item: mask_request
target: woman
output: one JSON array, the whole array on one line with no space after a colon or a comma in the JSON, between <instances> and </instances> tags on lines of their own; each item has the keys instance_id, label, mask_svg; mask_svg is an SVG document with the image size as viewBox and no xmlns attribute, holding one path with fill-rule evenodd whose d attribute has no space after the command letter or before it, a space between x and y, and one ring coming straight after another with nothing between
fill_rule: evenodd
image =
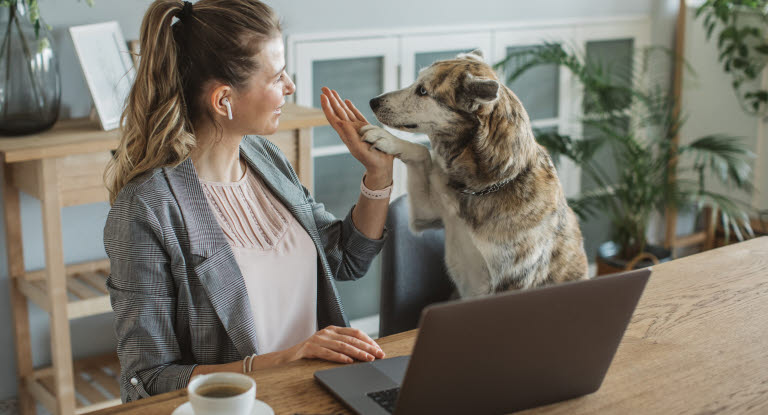
<instances>
[{"instance_id":1,"label":"woman","mask_svg":"<svg viewBox=\"0 0 768 415\"><path fill-rule=\"evenodd\" d=\"M361 278L383 244L385 219L392 179L392 158L363 143L356 131L367 122L353 105L324 87L321 102L326 116L351 152L366 167L358 202L343 221L335 218L310 196L281 152L267 140L250 134L270 135L276 131L285 97L296 89L285 71L284 49L278 19L270 8L257 0L202 0L195 4L173 0L156 0L146 13L141 26L141 63L122 118L123 138L107 173L112 206L104 231L105 246L111 262L111 275L107 283L113 308L121 369L121 395L124 402L185 387L192 375L221 371L241 372L304 358L315 358L338 362L368 361L385 356L376 343L360 331L349 327L333 281Z\"/></svg>"}]
</instances>

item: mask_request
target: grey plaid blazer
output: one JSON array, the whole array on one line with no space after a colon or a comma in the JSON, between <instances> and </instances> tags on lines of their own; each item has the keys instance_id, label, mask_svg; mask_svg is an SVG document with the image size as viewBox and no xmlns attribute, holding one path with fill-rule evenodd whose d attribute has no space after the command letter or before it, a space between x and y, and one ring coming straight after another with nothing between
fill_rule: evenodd
<instances>
[{"instance_id":1,"label":"grey plaid blazer","mask_svg":"<svg viewBox=\"0 0 768 415\"><path fill-rule=\"evenodd\" d=\"M232 251L205 197L192 162L188 159L177 166L155 169L133 179L120 192L109 213L104 231L104 243L112 267L107 283L114 314L118 356L121 364L121 399L126 402L185 387L196 364L228 363L257 352L254 325L244 281ZM240 147L241 155L304 227L315 243L318 253L317 311L318 327L348 325L333 279L352 280L361 277L383 245L383 240L370 240L354 227L350 213L342 222L313 200L280 150L265 138L246 136Z\"/></svg>"}]
</instances>

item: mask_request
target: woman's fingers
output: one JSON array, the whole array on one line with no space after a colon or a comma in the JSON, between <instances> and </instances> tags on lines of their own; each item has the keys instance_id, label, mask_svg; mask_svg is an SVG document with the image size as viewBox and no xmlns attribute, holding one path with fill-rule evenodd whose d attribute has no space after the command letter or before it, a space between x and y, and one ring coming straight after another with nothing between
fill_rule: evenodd
<instances>
[{"instance_id":1,"label":"woman's fingers","mask_svg":"<svg viewBox=\"0 0 768 415\"><path fill-rule=\"evenodd\" d=\"M362 361L374 361L375 356L345 341L346 339L342 336L337 335L333 337L324 339L324 346L336 352L344 354L352 358Z\"/></svg>"},{"instance_id":2,"label":"woman's fingers","mask_svg":"<svg viewBox=\"0 0 768 415\"><path fill-rule=\"evenodd\" d=\"M334 111L331 105L329 98L325 95L321 95L321 107L323 111L326 118L333 127L336 128L336 125L341 121Z\"/></svg>"},{"instance_id":3,"label":"woman's fingers","mask_svg":"<svg viewBox=\"0 0 768 415\"><path fill-rule=\"evenodd\" d=\"M367 119L364 116L356 107L351 101L347 99L346 101L345 101L347 105L352 111L356 117L358 121L362 121L366 123L368 123Z\"/></svg>"},{"instance_id":4,"label":"woman's fingers","mask_svg":"<svg viewBox=\"0 0 768 415\"><path fill-rule=\"evenodd\" d=\"M312 349L307 357L320 359L342 363L350 363L354 362L354 359L342 353L339 353L318 344L309 345Z\"/></svg>"},{"instance_id":5,"label":"woman's fingers","mask_svg":"<svg viewBox=\"0 0 768 415\"><path fill-rule=\"evenodd\" d=\"M348 120L348 117L346 111L342 110L339 105L336 101L337 100L329 88L325 87L322 87L321 102L321 107L324 101L328 101L328 107L330 111L334 116L334 120ZM326 117L331 123L331 120L326 112ZM335 125L332 121L332 124L335 128ZM323 107L323 108L325 112L325 107Z\"/></svg>"},{"instance_id":6,"label":"woman's fingers","mask_svg":"<svg viewBox=\"0 0 768 415\"><path fill-rule=\"evenodd\" d=\"M380 358L383 358L384 352L377 343L366 334L360 330L348 327L341 327L337 330L339 334L343 335L362 343L363 347L357 346Z\"/></svg>"},{"instance_id":7,"label":"woman's fingers","mask_svg":"<svg viewBox=\"0 0 768 415\"><path fill-rule=\"evenodd\" d=\"M334 109L335 113L340 119L344 120L349 121L349 117L346 110L343 107L343 103L337 98L337 94L334 94L332 90L331 92L325 95L329 98L332 108Z\"/></svg>"},{"instance_id":8,"label":"woman's fingers","mask_svg":"<svg viewBox=\"0 0 768 415\"><path fill-rule=\"evenodd\" d=\"M337 100L342 108L345 112L347 116L350 121L357 121L357 118L353 111L349 108L345 101L340 97L339 93L335 90L331 90L334 96Z\"/></svg>"}]
</instances>

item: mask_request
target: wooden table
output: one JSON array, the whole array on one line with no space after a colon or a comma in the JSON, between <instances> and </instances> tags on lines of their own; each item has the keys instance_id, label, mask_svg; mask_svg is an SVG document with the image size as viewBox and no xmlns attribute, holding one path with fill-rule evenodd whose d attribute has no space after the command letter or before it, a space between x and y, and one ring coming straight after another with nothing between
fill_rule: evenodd
<instances>
[{"instance_id":1,"label":"wooden table","mask_svg":"<svg viewBox=\"0 0 768 415\"><path fill-rule=\"evenodd\" d=\"M531 414L651 414L768 413L768 236L676 260L656 266L602 386L596 393L568 401L526 411ZM270 404L278 415L299 413L308 414L350 413L343 406L312 379L313 371L333 367L337 364L318 361L299 361L270 369L253 372L252 376L256 381L258 398ZM184 389L101 411L97 415L166 415L188 400ZM379 339L380 344L389 357L410 354L416 334L416 330Z\"/></svg>"},{"instance_id":2,"label":"wooden table","mask_svg":"<svg viewBox=\"0 0 768 415\"><path fill-rule=\"evenodd\" d=\"M118 382L114 372L120 370L114 353L73 362L70 343L69 320L112 311L105 285L109 270L109 260L101 260L78 264L65 264L62 244L61 207L108 201L103 179L104 169L120 139L119 131L101 131L96 121L86 119L62 120L49 131L21 137L0 137L0 161L3 172L3 202L11 297L15 336L20 413L26 415L35 413L34 400L40 401L52 414L68 415L90 411L120 404ZM285 154L305 186L312 190L311 127L328 124L320 109L302 107L289 103L284 108L278 131L269 137ZM40 200L41 204L46 269L28 272L24 268L20 204L20 190ZM51 349L53 366L33 369L29 321L27 306L29 300L50 314ZM111 393L111 397L103 394L94 384ZM89 401L78 400L75 391Z\"/></svg>"}]
</instances>

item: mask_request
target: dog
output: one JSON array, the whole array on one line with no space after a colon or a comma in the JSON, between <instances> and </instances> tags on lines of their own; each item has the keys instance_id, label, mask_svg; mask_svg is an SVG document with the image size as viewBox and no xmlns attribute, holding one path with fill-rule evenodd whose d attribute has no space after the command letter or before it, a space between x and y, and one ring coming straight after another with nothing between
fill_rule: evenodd
<instances>
[{"instance_id":1,"label":"dog","mask_svg":"<svg viewBox=\"0 0 768 415\"><path fill-rule=\"evenodd\" d=\"M535 141L527 112L515 94L502 83L478 50L449 60L439 61L421 71L415 83L403 89L383 94L371 100L370 105L377 119L384 125L402 131L427 134L432 148L397 138L382 127L367 125L359 130L362 138L376 149L399 158L408 168L407 186L410 202L410 228L416 233L426 229L445 227L445 259L448 272L462 298L535 287L588 278L587 261L581 233L576 216L567 204L555 167L547 151Z\"/></svg>"}]
</instances>

